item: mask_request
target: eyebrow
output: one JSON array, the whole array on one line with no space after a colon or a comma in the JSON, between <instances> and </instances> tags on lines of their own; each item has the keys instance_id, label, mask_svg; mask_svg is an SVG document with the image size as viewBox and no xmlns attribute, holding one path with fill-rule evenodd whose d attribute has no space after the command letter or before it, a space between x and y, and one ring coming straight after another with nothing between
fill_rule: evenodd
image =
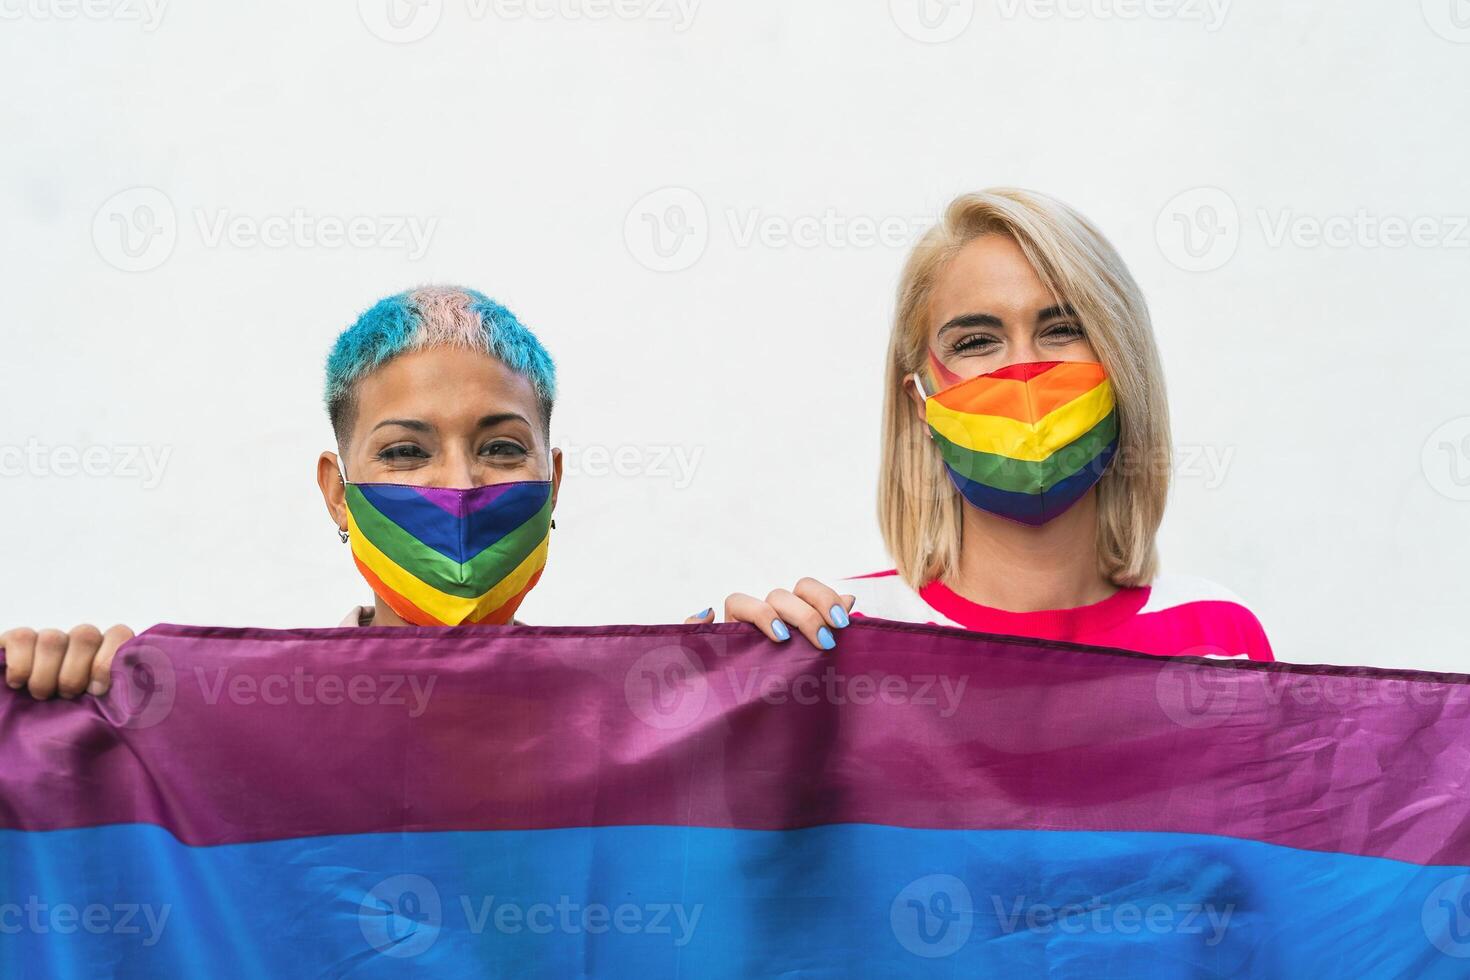
<instances>
[{"instance_id":1,"label":"eyebrow","mask_svg":"<svg viewBox=\"0 0 1470 980\"><path fill-rule=\"evenodd\" d=\"M999 318L989 314L977 313L961 314L952 318L939 328L938 334L941 335L947 331L953 329L973 327L986 327L1003 328L1003 323Z\"/></svg>"},{"instance_id":2,"label":"eyebrow","mask_svg":"<svg viewBox=\"0 0 1470 980\"><path fill-rule=\"evenodd\" d=\"M939 336L952 329L980 327L1003 328L1003 323L1000 318L990 314L980 313L969 313L953 317L938 329ZM1069 304L1060 304L1047 307L1038 312L1036 320L1040 322L1063 317L1076 317L1076 310Z\"/></svg>"},{"instance_id":3,"label":"eyebrow","mask_svg":"<svg viewBox=\"0 0 1470 980\"><path fill-rule=\"evenodd\" d=\"M505 422L518 421L530 427L530 422L523 416L518 413L510 412L485 415L477 422L477 428L485 428L494 426Z\"/></svg>"},{"instance_id":4,"label":"eyebrow","mask_svg":"<svg viewBox=\"0 0 1470 980\"><path fill-rule=\"evenodd\" d=\"M491 427L505 422L518 421L529 427L531 423L518 413L506 412L492 414L481 417L478 421L476 427L481 429ZM418 432L431 432L434 428L424 421L415 419L386 419L375 425L371 431L390 426L397 426Z\"/></svg>"},{"instance_id":5,"label":"eyebrow","mask_svg":"<svg viewBox=\"0 0 1470 980\"><path fill-rule=\"evenodd\" d=\"M389 426L398 426L419 432L428 432L433 430L428 423L414 419L386 419L375 425L371 431L376 431L381 428Z\"/></svg>"},{"instance_id":6,"label":"eyebrow","mask_svg":"<svg viewBox=\"0 0 1470 980\"><path fill-rule=\"evenodd\" d=\"M1076 309L1070 304L1052 305L1038 312L1036 320L1040 322L1052 319L1066 317L1077 317Z\"/></svg>"}]
</instances>

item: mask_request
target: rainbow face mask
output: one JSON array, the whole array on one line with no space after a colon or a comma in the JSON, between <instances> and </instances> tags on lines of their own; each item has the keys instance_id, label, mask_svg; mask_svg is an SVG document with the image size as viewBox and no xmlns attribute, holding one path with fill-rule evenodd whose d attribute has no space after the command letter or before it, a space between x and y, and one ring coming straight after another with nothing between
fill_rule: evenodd
<instances>
[{"instance_id":1,"label":"rainbow face mask","mask_svg":"<svg viewBox=\"0 0 1470 980\"><path fill-rule=\"evenodd\" d=\"M1118 425L1113 392L1102 365L1094 362L1037 362L1011 365L1001 370L954 383L930 396L921 378L915 376L925 400L926 419L955 487L971 505L1010 520L1036 527L1068 509L1099 481L1118 447ZM931 357L931 369L935 377L949 382L956 377Z\"/></svg>"},{"instance_id":2,"label":"rainbow face mask","mask_svg":"<svg viewBox=\"0 0 1470 980\"><path fill-rule=\"evenodd\" d=\"M357 567L377 595L404 620L419 626L509 623L527 593L536 585L547 559L552 506L552 482L527 480L465 489L445 489L386 483L345 483L349 538Z\"/></svg>"}]
</instances>

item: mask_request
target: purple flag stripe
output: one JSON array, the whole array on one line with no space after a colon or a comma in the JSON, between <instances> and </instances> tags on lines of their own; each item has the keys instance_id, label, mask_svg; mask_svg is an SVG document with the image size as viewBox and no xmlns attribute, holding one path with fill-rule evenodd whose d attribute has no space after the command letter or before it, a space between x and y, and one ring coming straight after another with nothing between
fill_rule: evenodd
<instances>
[{"instance_id":1,"label":"purple flag stripe","mask_svg":"<svg viewBox=\"0 0 1470 980\"><path fill-rule=\"evenodd\" d=\"M101 701L43 702L0 695L0 827L38 831L134 822L160 825L188 844L207 845L332 834L643 825L784 829L850 822L937 829L1062 829L1218 834L1301 848L1445 865L1470 865L1470 679L1458 675L1160 657L866 620L844 631L834 654L769 643L746 626L290 630L154 627L127 645L114 663L114 692Z\"/></svg>"}]
</instances>

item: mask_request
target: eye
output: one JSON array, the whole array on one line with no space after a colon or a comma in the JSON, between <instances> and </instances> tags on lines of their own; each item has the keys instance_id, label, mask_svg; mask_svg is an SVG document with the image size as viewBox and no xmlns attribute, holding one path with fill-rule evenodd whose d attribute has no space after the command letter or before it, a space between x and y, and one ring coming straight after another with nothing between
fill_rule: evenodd
<instances>
[{"instance_id":1,"label":"eye","mask_svg":"<svg viewBox=\"0 0 1470 980\"><path fill-rule=\"evenodd\" d=\"M522 459L527 455L527 450L517 442L507 439L498 439L486 444L480 451L480 455L507 462Z\"/></svg>"},{"instance_id":2,"label":"eye","mask_svg":"<svg viewBox=\"0 0 1470 980\"><path fill-rule=\"evenodd\" d=\"M419 446L409 443L405 443L387 447L376 454L376 458L385 462L401 462L428 458L428 454Z\"/></svg>"},{"instance_id":3,"label":"eye","mask_svg":"<svg viewBox=\"0 0 1470 980\"><path fill-rule=\"evenodd\" d=\"M1048 328L1044 336L1048 340L1065 343L1084 338L1085 333L1080 325L1074 322L1063 322Z\"/></svg>"},{"instance_id":4,"label":"eye","mask_svg":"<svg viewBox=\"0 0 1470 980\"><path fill-rule=\"evenodd\" d=\"M949 351L951 355L983 353L989 352L998 342L992 335L981 333L964 335L950 345Z\"/></svg>"}]
</instances>

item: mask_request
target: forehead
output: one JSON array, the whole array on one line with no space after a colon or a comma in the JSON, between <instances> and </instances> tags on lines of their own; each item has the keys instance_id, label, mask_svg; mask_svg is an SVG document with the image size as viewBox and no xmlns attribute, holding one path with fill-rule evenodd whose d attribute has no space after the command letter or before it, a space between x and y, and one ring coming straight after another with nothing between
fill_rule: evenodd
<instances>
[{"instance_id":1,"label":"forehead","mask_svg":"<svg viewBox=\"0 0 1470 980\"><path fill-rule=\"evenodd\" d=\"M478 351L451 347L433 347L397 356L357 382L357 423L371 425L384 418L417 418L441 426L469 424L488 414L515 412L535 423L540 415L539 401L530 379L516 373L494 357Z\"/></svg>"},{"instance_id":2,"label":"forehead","mask_svg":"<svg viewBox=\"0 0 1470 980\"><path fill-rule=\"evenodd\" d=\"M980 236L961 247L940 272L936 279L930 302L930 327L936 327L954 316L966 313L990 313L1001 317L1035 311L1054 304L1053 297L1014 239L1006 235L992 233Z\"/></svg>"}]
</instances>

